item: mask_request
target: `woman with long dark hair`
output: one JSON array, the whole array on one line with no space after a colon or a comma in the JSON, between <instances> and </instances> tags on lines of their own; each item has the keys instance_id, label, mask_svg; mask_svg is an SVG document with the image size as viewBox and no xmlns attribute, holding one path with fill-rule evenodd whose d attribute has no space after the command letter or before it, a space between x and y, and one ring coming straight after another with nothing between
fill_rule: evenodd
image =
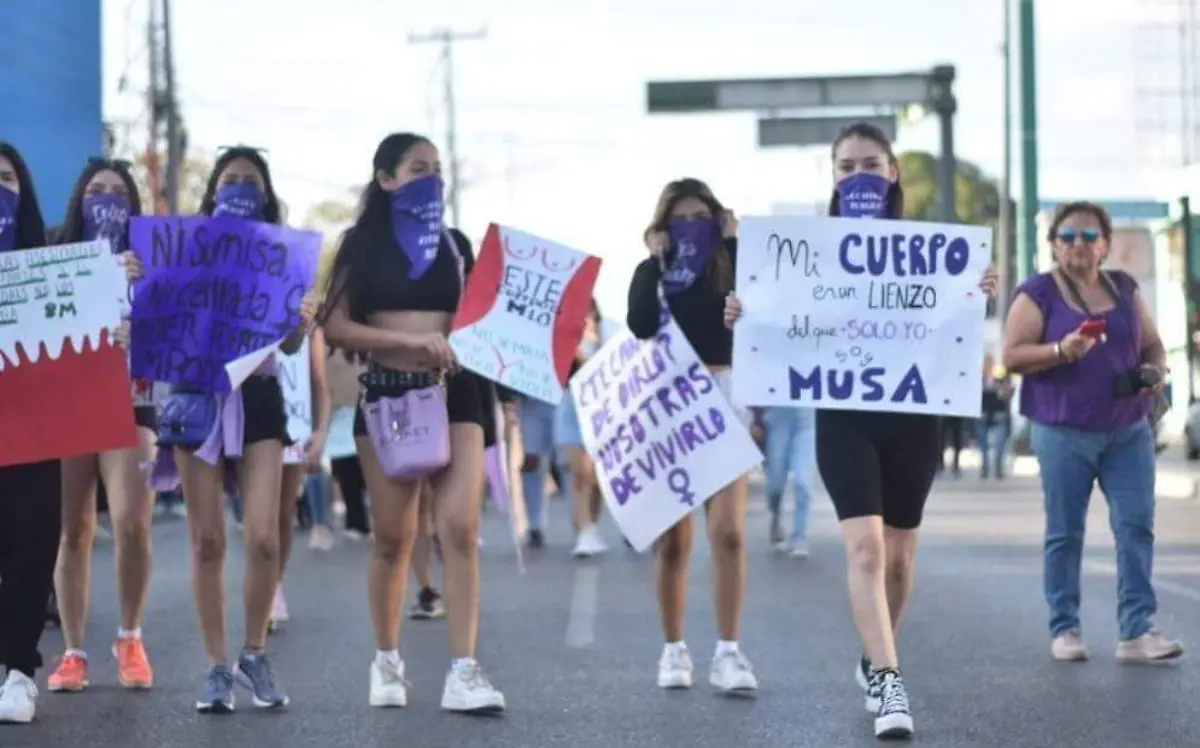
<instances>
[{"instance_id":1,"label":"woman with long dark hair","mask_svg":"<svg viewBox=\"0 0 1200 748\"><path fill-rule=\"evenodd\" d=\"M703 181L686 177L665 186L644 239L652 254L636 268L629 288L627 325L637 339L651 339L659 332L663 302L728 399L731 379L732 334L721 324L724 296L732 289L737 248L737 221ZM748 483L745 474L722 489L704 504L713 556L716 618L719 637L710 668L710 684L723 693L742 694L757 691L758 681L738 642L745 589L745 524ZM658 666L658 685L663 688L686 688L692 686L693 662L683 639L688 570L694 530L692 515L686 516L657 541L657 584L661 619L666 642ZM739 409L738 417L747 424L751 415Z\"/></svg>"},{"instance_id":2,"label":"woman with long dark hair","mask_svg":"<svg viewBox=\"0 0 1200 748\"><path fill-rule=\"evenodd\" d=\"M88 616L92 553L97 527L98 488L102 479L114 538L120 625L112 649L117 660L118 680L125 688L142 689L152 687L153 673L140 633L152 569L151 528L154 494L142 465L154 458L156 419L152 382L137 379L131 384L138 441L135 447L63 459L63 513L62 536L56 575L56 593L66 651L48 680L48 689L57 692L79 692L89 685L89 667L84 641ZM141 214L141 200L127 162L93 158L83 169L72 191L56 242L61 244L106 239L114 253L121 254L129 249L129 218Z\"/></svg>"},{"instance_id":3,"label":"woman with long dark hair","mask_svg":"<svg viewBox=\"0 0 1200 748\"><path fill-rule=\"evenodd\" d=\"M379 144L357 218L343 236L332 270L323 319L330 344L368 354L370 360L355 426L358 454L370 494L375 539L368 575L368 595L377 651L370 668L369 704L382 707L403 707L407 702L405 667L398 650L408 566L419 527L421 483L429 481L436 504L435 519L443 549L445 594L452 660L442 693L442 709L460 712L493 712L505 709L504 695L492 686L475 658L479 599L479 518L482 502L485 435L495 431L493 386L476 375L460 370L446 338L475 258L466 236L444 225L444 192L439 151L426 137L407 133L389 135Z\"/></svg>"},{"instance_id":4,"label":"woman with long dark hair","mask_svg":"<svg viewBox=\"0 0 1200 748\"><path fill-rule=\"evenodd\" d=\"M941 461L941 418L919 414L818 409L816 421L817 457L819 470L840 520L849 569L848 579L853 619L865 651L854 674L866 694L866 709L874 715L877 737L901 737L913 734L913 725L907 693L900 673L895 637L911 594L918 535L925 503ZM851 214L843 208L853 194L856 206L873 206L869 211L855 210L851 216L895 220L903 218L903 199L898 163L887 136L878 128L860 123L843 130L832 145L835 184L829 207L831 217ZM725 323L731 329L743 310L736 296L730 292L725 305ZM979 285L990 299L996 295L996 275L990 266Z\"/></svg>"},{"instance_id":5,"label":"woman with long dark hair","mask_svg":"<svg viewBox=\"0 0 1200 748\"><path fill-rule=\"evenodd\" d=\"M200 444L174 447L174 458L180 474L192 543L193 591L209 667L196 707L202 713L226 713L234 708L234 680L251 691L254 704L261 708L282 708L289 700L277 683L266 652L270 613L280 574L279 506L284 447L291 444L287 431L285 406L276 361L271 357L229 397L240 398L245 421L240 454L225 454L213 464L196 454ZM216 160L201 202L201 215L228 216L280 225L281 209L265 159L257 149L241 146L225 150ZM234 668L228 664L223 573L226 546L223 484L227 463L233 463L244 508L244 537L246 557L244 594L245 641ZM301 324L279 347L286 355L298 351L310 326L315 305L311 291L302 301ZM126 263L133 277L143 272L130 253ZM172 392L184 392L185 388L173 387Z\"/></svg>"},{"instance_id":6,"label":"woman with long dark hair","mask_svg":"<svg viewBox=\"0 0 1200 748\"><path fill-rule=\"evenodd\" d=\"M0 723L29 723L35 715L38 690L33 679L43 662L37 647L43 631L46 603L51 594L61 526L61 460L57 459L0 467L0 661L8 672L0 688ZM30 173L20 153L11 145L0 140L0 252L37 248L46 245L46 229Z\"/></svg>"}]
</instances>

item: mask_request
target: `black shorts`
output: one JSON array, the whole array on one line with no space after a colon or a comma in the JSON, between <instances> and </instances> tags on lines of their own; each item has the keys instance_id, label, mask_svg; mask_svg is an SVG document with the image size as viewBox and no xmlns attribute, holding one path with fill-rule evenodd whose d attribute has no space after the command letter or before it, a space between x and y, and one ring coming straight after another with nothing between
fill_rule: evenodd
<instances>
[{"instance_id":1,"label":"black shorts","mask_svg":"<svg viewBox=\"0 0 1200 748\"><path fill-rule=\"evenodd\" d=\"M244 381L238 391L242 399L244 416L243 427L243 446L263 441L278 440L285 446L289 446L293 443L288 435L286 410L281 385L275 376L255 374ZM173 392L183 388L172 388ZM199 448L198 443L191 448Z\"/></svg>"},{"instance_id":2,"label":"black shorts","mask_svg":"<svg viewBox=\"0 0 1200 748\"><path fill-rule=\"evenodd\" d=\"M821 476L833 502L839 520L868 516L881 516L885 525L898 529L914 529L920 526L926 501L940 463L940 418L926 415L857 411L818 410L816 420L817 461Z\"/></svg>"},{"instance_id":3,"label":"black shorts","mask_svg":"<svg viewBox=\"0 0 1200 748\"><path fill-rule=\"evenodd\" d=\"M134 415L135 425L139 427L148 429L152 431L157 431L157 411L154 405L134 406Z\"/></svg>"},{"instance_id":4,"label":"black shorts","mask_svg":"<svg viewBox=\"0 0 1200 748\"><path fill-rule=\"evenodd\" d=\"M472 423L480 425L487 433L486 421L495 419L485 406L484 386L490 384L473 373L464 370L446 378L446 400L449 423ZM360 378L363 383L362 400L369 403L384 397L398 397L409 391L429 387L436 383L435 374L399 372L371 363L369 371ZM355 437L368 434L361 406L356 409L353 430Z\"/></svg>"}]
</instances>

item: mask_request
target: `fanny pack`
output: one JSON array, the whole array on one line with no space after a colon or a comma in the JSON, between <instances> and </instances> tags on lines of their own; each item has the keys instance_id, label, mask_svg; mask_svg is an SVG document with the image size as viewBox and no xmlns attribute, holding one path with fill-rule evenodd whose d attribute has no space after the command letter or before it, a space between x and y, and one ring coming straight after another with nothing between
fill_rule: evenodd
<instances>
[{"instance_id":1,"label":"fanny pack","mask_svg":"<svg viewBox=\"0 0 1200 748\"><path fill-rule=\"evenodd\" d=\"M415 387L397 396L382 396L371 402L364 401L361 406L368 435L382 469L393 480L409 481L424 477L449 465L451 456L446 389L443 381L435 380L433 384ZM403 387L432 379L431 375L376 371L363 374L359 379L365 387Z\"/></svg>"},{"instance_id":2,"label":"fanny pack","mask_svg":"<svg viewBox=\"0 0 1200 748\"><path fill-rule=\"evenodd\" d=\"M219 416L217 398L214 393L181 391L167 393L159 402L158 423L158 443L162 446L191 446L203 444L213 429Z\"/></svg>"}]
</instances>

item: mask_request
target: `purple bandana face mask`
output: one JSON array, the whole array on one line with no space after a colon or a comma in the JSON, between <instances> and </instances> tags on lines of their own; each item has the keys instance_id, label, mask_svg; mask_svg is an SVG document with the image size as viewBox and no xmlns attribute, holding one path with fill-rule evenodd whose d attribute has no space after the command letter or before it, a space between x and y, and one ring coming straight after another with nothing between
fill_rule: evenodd
<instances>
[{"instance_id":1,"label":"purple bandana face mask","mask_svg":"<svg viewBox=\"0 0 1200 748\"><path fill-rule=\"evenodd\" d=\"M8 251L13 249L16 243L17 223L17 214L20 201L20 194L6 187L0 186L0 251Z\"/></svg>"},{"instance_id":2,"label":"purple bandana face mask","mask_svg":"<svg viewBox=\"0 0 1200 748\"><path fill-rule=\"evenodd\" d=\"M700 275L721 244L721 234L717 222L710 218L688 220L673 220L668 223L668 230L673 256L663 275L663 289L666 294L673 294L684 290L691 286Z\"/></svg>"},{"instance_id":3,"label":"purple bandana face mask","mask_svg":"<svg viewBox=\"0 0 1200 748\"><path fill-rule=\"evenodd\" d=\"M863 218L879 218L886 217L887 205L887 194L892 182L883 176L867 173L857 173L844 178L835 187L840 200L840 217Z\"/></svg>"},{"instance_id":4,"label":"purple bandana face mask","mask_svg":"<svg viewBox=\"0 0 1200 748\"><path fill-rule=\"evenodd\" d=\"M83 240L107 239L113 252L118 254L128 249L128 225L130 209L130 202L126 196L115 193L99 193L86 196L82 202L83 224Z\"/></svg>"},{"instance_id":5,"label":"purple bandana face mask","mask_svg":"<svg viewBox=\"0 0 1200 748\"><path fill-rule=\"evenodd\" d=\"M265 197L262 190L256 184L249 182L241 182L226 185L218 190L215 196L215 206L212 212L212 217L227 216L239 217L251 220L262 221L264 217L265 205Z\"/></svg>"},{"instance_id":6,"label":"purple bandana face mask","mask_svg":"<svg viewBox=\"0 0 1200 748\"><path fill-rule=\"evenodd\" d=\"M440 176L434 174L417 178L405 184L394 192L391 199L391 211L393 236L411 263L409 278L415 280L423 276L436 260L443 227L444 205L444 183Z\"/></svg>"}]
</instances>

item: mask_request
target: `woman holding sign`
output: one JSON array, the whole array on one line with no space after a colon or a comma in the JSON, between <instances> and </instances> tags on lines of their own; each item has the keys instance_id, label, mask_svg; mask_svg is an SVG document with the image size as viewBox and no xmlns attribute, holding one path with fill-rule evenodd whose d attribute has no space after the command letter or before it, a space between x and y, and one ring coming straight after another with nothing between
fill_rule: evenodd
<instances>
[{"instance_id":1,"label":"woman holding sign","mask_svg":"<svg viewBox=\"0 0 1200 748\"><path fill-rule=\"evenodd\" d=\"M192 541L193 585L198 617L210 666L195 707L202 713L226 713L234 708L234 681L251 691L254 704L261 708L284 708L289 700L276 681L266 650L270 614L280 574L279 506L284 446L290 445L284 399L275 361L271 356L229 396L240 400L242 444L231 447L227 439L218 445L224 458L211 463L201 455L202 441L212 442L209 425L196 434L181 420L177 427L168 421L168 402L179 401L172 411L186 413L202 406L189 404L215 395L175 386L164 400L158 442L172 444L182 483ZM199 209L202 215L281 224L280 204L273 187L267 163L257 149L242 146L226 149L216 160ZM239 491L244 503L244 536L247 556L244 587L245 641L234 668L228 664L223 573L225 550L224 480L227 462L235 468ZM301 301L300 325L279 346L284 354L297 352L309 330L316 304L310 290ZM144 269L129 252L126 266L131 279L142 276ZM218 419L224 419L224 401L218 397ZM184 438L173 438L178 427Z\"/></svg>"},{"instance_id":2,"label":"woman holding sign","mask_svg":"<svg viewBox=\"0 0 1200 748\"><path fill-rule=\"evenodd\" d=\"M442 709L459 712L495 712L505 709L505 696L491 685L475 658L479 598L478 538L484 471L485 425L493 416L489 382L459 368L446 339L474 259L467 237L443 226L444 193L438 149L426 138L411 134L392 134L379 143L357 220L344 234L332 270L323 321L331 345L368 354L370 360L355 428L359 456L371 499L375 541L368 576L369 602L377 649L369 670L369 704L381 707L404 707L407 702L405 667L398 650L408 566L420 523L419 486L427 479L432 488L438 536L443 546L444 582L452 661L442 693Z\"/></svg>"},{"instance_id":3,"label":"woman holding sign","mask_svg":"<svg viewBox=\"0 0 1200 748\"><path fill-rule=\"evenodd\" d=\"M865 650L854 675L866 693L865 708L875 716L875 732L878 737L905 737L913 733L913 721L896 651L895 636L907 605L913 582L915 555L924 506L941 461L941 418L918 414L818 409L816 423L818 467L840 520L849 566L849 588L853 618ZM903 219L903 200L898 164L887 136L876 127L860 123L844 130L832 145L835 184L828 215L850 218ZM743 309L733 293L726 299L725 322L732 329ZM995 297L996 275L989 266L979 286L990 299Z\"/></svg>"},{"instance_id":4,"label":"woman holding sign","mask_svg":"<svg viewBox=\"0 0 1200 748\"><path fill-rule=\"evenodd\" d=\"M1158 420L1167 407L1162 396L1168 381L1164 346L1145 298L1134 278L1125 272L1101 270L1112 235L1112 221L1104 209L1087 201L1062 204L1051 221L1047 235L1058 267L1028 279L1017 288L1005 328L1004 365L1022 376L1020 412L1032 422L1032 446L1038 460L1045 498L1044 591L1048 607L1052 658L1066 662L1088 660L1079 617L1082 555L1089 502L1097 481L1106 496L1116 548L1119 638L1115 654L1118 661L1140 663L1170 660L1182 656L1184 645L1154 627L1157 601L1153 580L1155 497L1155 435L1150 419Z\"/></svg>"},{"instance_id":5,"label":"woman holding sign","mask_svg":"<svg viewBox=\"0 0 1200 748\"><path fill-rule=\"evenodd\" d=\"M705 183L695 179L682 179L666 185L644 238L652 254L634 272L629 291L627 325L638 339L652 339L661 328L663 299L675 320L728 399L733 335L722 326L723 300L733 287L737 222L732 212L725 209ZM744 597L746 565L744 540L748 479L744 475L713 496L705 505L713 557L716 615L719 635L710 670L710 683L720 691L733 694L754 692L759 687L750 663L737 645ZM688 566L693 539L693 522L690 514L657 540L657 583L661 617L666 643L658 667L658 685L663 688L686 688L692 685L693 662L683 639ZM744 423L749 424L750 414L738 411Z\"/></svg>"},{"instance_id":6,"label":"woman holding sign","mask_svg":"<svg viewBox=\"0 0 1200 748\"><path fill-rule=\"evenodd\" d=\"M61 526L61 462L57 459L0 467L0 662L8 672L0 687L0 723L30 723L34 718L38 690L33 679L42 662L37 646L44 628L46 602L51 594ZM20 153L11 145L0 140L0 252L38 248L46 245L46 229L30 173Z\"/></svg>"},{"instance_id":7,"label":"woman holding sign","mask_svg":"<svg viewBox=\"0 0 1200 748\"><path fill-rule=\"evenodd\" d=\"M73 457L63 460L63 526L56 578L56 593L66 651L48 680L48 689L55 692L78 692L89 686L89 668L83 640L87 624L92 552L97 526L97 492L101 478L108 499L114 539L117 583L121 620L112 650L117 660L118 680L125 688L142 689L152 687L153 673L140 633L152 568L150 528L155 496L141 465L154 458L156 415L151 382L136 380L132 385L139 446L98 454ZM114 253L121 254L129 249L129 218L142 214L139 194L127 162L92 158L78 178L67 205L65 221L57 239L63 244L107 238Z\"/></svg>"}]
</instances>

